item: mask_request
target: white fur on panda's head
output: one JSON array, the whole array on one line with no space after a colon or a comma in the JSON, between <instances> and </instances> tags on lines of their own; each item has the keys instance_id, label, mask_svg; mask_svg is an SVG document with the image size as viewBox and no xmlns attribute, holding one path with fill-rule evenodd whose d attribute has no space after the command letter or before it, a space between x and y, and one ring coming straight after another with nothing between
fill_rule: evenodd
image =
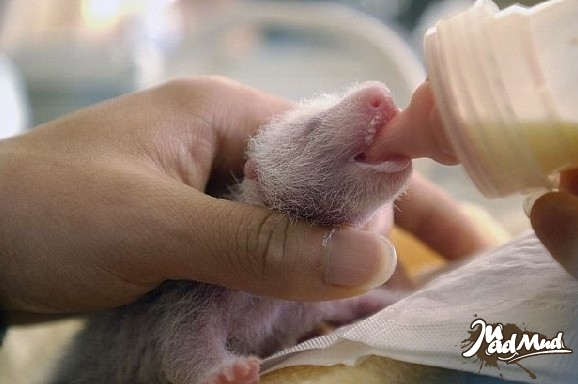
<instances>
[{"instance_id":1,"label":"white fur on panda's head","mask_svg":"<svg viewBox=\"0 0 578 384\"><path fill-rule=\"evenodd\" d=\"M274 119L262 128L250 142L246 170L247 183L255 183L258 202L278 211L322 225L335 226L349 225L358 226L364 223L379 207L394 200L404 191L411 172L411 160L398 158L376 164L370 164L364 161L364 152L373 141L377 131L383 128L398 112L390 93L382 83L369 82L354 86L341 95L323 95L313 100L303 102L298 108Z\"/></svg>"}]
</instances>

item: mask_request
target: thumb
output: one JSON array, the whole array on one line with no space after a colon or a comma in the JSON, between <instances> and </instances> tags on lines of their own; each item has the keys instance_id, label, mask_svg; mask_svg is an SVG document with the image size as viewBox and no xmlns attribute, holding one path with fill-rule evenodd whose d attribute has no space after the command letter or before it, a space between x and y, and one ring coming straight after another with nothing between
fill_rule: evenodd
<instances>
[{"instance_id":1,"label":"thumb","mask_svg":"<svg viewBox=\"0 0 578 384\"><path fill-rule=\"evenodd\" d=\"M573 276L578 278L578 197L569 193L561 192L549 193L541 197L535 202L530 215L532 226L540 240L550 252L553 257Z\"/></svg>"},{"instance_id":2,"label":"thumb","mask_svg":"<svg viewBox=\"0 0 578 384\"><path fill-rule=\"evenodd\" d=\"M190 234L191 239L173 252L170 260L165 260L164 267L172 278L195 280L282 299L303 300L325 300L353 296L384 283L394 272L397 260L395 250L389 241L376 234L354 229L342 229L334 230L313 226L304 222L294 220L264 208L211 197L200 193L194 206L182 207L181 212L190 212L193 216L183 221L183 230Z\"/></svg>"}]
</instances>

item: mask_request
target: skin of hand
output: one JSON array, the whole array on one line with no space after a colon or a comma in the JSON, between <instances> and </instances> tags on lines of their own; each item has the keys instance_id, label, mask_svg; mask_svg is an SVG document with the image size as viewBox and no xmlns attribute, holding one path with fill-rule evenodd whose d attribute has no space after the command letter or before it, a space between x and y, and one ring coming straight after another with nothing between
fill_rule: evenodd
<instances>
[{"instance_id":1,"label":"skin of hand","mask_svg":"<svg viewBox=\"0 0 578 384\"><path fill-rule=\"evenodd\" d=\"M365 230L339 229L331 237L329 251L322 244L329 230L290 220L266 209L212 197L209 193L242 176L246 139L274 114L282 113L294 105L289 101L257 91L222 77L207 76L173 81L151 89L109 100L37 127L23 135L0 141L0 304L9 322L22 322L120 306L133 301L168 279L188 279L285 299L324 300L352 296L383 283L388 252L381 235ZM402 209L396 219L429 242L435 236L427 234L427 228L452 214L438 208L430 184L414 180L411 188L416 198L412 209ZM441 249L450 259L477 250L483 242L478 237L479 233L458 220L451 225L465 234L463 238L453 231ZM413 225L403 216L414 215Z\"/></svg>"},{"instance_id":2,"label":"skin of hand","mask_svg":"<svg viewBox=\"0 0 578 384\"><path fill-rule=\"evenodd\" d=\"M562 172L560 179L560 191L548 193L536 200L532 208L530 216L532 226L537 236L557 261L574 277L578 279L578 170Z\"/></svg>"},{"instance_id":3,"label":"skin of hand","mask_svg":"<svg viewBox=\"0 0 578 384\"><path fill-rule=\"evenodd\" d=\"M413 178L406 195L401 198L396 202L395 223L415 236L448 260L456 260L488 249L496 245L496 241L481 224L475 221L465 212L460 203L452 198L439 187L419 174L414 172Z\"/></svg>"}]
</instances>

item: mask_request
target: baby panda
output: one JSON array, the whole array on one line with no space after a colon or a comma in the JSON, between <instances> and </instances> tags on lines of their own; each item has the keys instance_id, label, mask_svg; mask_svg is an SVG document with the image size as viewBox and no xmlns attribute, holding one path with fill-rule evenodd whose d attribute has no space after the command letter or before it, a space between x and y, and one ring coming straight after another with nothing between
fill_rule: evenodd
<instances>
[{"instance_id":1,"label":"baby panda","mask_svg":"<svg viewBox=\"0 0 578 384\"><path fill-rule=\"evenodd\" d=\"M312 332L322 322L346 323L369 315L391 303L391 296L383 289L355 298L324 302L294 302L270 298L191 281L168 281L135 303L89 316L85 328L76 336L56 372L52 384L138 383L155 384L250 384L259 382L260 359L291 345ZM405 189L411 174L411 160L403 158L393 158L377 163L366 162L364 153L376 135L399 112L388 89L380 82L368 82L353 86L342 94L323 95L313 100L303 102L293 110L270 121L249 142L244 180L236 186L232 199L252 204L262 205L296 219L302 219L327 228L362 227L376 211L387 212L392 217L393 202Z\"/></svg>"}]
</instances>

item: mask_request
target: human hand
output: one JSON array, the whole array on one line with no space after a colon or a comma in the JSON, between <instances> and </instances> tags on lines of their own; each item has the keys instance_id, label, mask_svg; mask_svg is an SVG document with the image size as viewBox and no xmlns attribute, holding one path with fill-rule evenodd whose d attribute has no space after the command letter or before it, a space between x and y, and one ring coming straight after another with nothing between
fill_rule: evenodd
<instances>
[{"instance_id":1,"label":"human hand","mask_svg":"<svg viewBox=\"0 0 578 384\"><path fill-rule=\"evenodd\" d=\"M418 173L414 173L411 183L406 194L396 202L395 221L399 227L411 233L417 238L448 260L457 260L496 246L498 240L486 228L467 213L462 204L454 199L439 187Z\"/></svg>"},{"instance_id":2,"label":"human hand","mask_svg":"<svg viewBox=\"0 0 578 384\"><path fill-rule=\"evenodd\" d=\"M536 200L530 214L531 223L537 236L557 261L574 277L578 278L578 169L561 173L560 186L560 192L549 193Z\"/></svg>"},{"instance_id":3,"label":"human hand","mask_svg":"<svg viewBox=\"0 0 578 384\"><path fill-rule=\"evenodd\" d=\"M322 244L327 229L289 220L265 209L211 197L204 191L219 189L231 178L231 173L241 175L246 138L274 113L280 113L292 107L289 102L221 78L204 77L172 82L156 88L115 99L80 111L36 128L24 135L0 142L0 255L3 267L0 271L0 296L2 306L13 320L24 314L60 314L102 309L129 303L168 279L189 279L286 299L319 300L350 296L381 284L390 271L384 270L388 253L381 236L365 231L341 229L330 238L339 244L330 255L324 255ZM341 281L327 281L324 276L341 277ZM426 234L426 224L416 232Z\"/></svg>"},{"instance_id":4,"label":"human hand","mask_svg":"<svg viewBox=\"0 0 578 384\"><path fill-rule=\"evenodd\" d=\"M368 232L350 229L339 230L330 238L337 243L330 255L323 255L322 242L327 230L301 222L294 223L266 209L211 197L204 193L207 188L218 187L242 171L246 139L268 118L291 107L289 102L224 79L210 77L177 81L149 90L114 99L38 127L24 135L0 142L0 258L0 296L3 308L9 312L42 313L69 313L107 308L131 302L167 279L189 279L282 298L313 300L350 296L382 283L387 252L380 236ZM356 260L357 276L350 272L353 256ZM322 276L341 276L341 280L325 281Z\"/></svg>"}]
</instances>

